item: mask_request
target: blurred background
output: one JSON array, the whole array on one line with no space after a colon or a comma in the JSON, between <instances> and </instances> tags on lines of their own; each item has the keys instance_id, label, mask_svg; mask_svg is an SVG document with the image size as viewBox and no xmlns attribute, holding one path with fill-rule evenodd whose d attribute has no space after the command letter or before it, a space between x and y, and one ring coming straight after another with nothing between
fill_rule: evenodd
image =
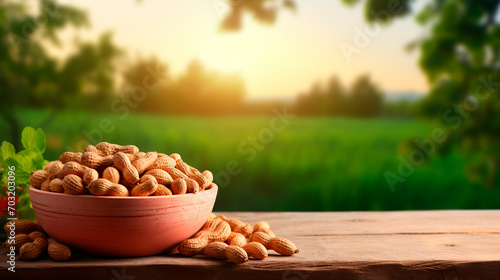
<instances>
[{"instance_id":1,"label":"blurred background","mask_svg":"<svg viewBox=\"0 0 500 280\"><path fill-rule=\"evenodd\" d=\"M500 102L500 20L497 0L470 1L348 0L283 0L133 1L0 1L0 127L3 139L21 148L21 131L26 126L44 129L47 142L44 159L56 160L63 151L82 151L85 146L103 141L137 145L141 150L180 154L187 163L201 170L211 169L220 188L215 211L323 211L499 208Z\"/></svg>"}]
</instances>

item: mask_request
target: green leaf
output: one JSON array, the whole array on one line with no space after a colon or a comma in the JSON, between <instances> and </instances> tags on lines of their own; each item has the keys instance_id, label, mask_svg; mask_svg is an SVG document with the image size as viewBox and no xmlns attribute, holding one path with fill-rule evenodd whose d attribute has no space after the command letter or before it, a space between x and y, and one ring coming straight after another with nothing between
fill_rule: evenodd
<instances>
[{"instance_id":1,"label":"green leaf","mask_svg":"<svg viewBox=\"0 0 500 280\"><path fill-rule=\"evenodd\" d=\"M33 221L37 220L37 218L32 208L30 207L31 208L26 208L19 211L18 212L18 218L22 220L29 220Z\"/></svg>"},{"instance_id":2,"label":"green leaf","mask_svg":"<svg viewBox=\"0 0 500 280\"><path fill-rule=\"evenodd\" d=\"M28 220L36 220L36 217L33 210L31 201L29 195L24 196L23 194L23 196L19 196L19 200L17 205L16 206L16 210L18 213L18 217L19 219Z\"/></svg>"},{"instance_id":3,"label":"green leaf","mask_svg":"<svg viewBox=\"0 0 500 280\"><path fill-rule=\"evenodd\" d=\"M23 198L19 198L18 202L16 206L16 210L19 211L21 211L25 209L29 209L31 205L30 197L28 196L24 196Z\"/></svg>"},{"instance_id":4,"label":"green leaf","mask_svg":"<svg viewBox=\"0 0 500 280\"><path fill-rule=\"evenodd\" d=\"M29 186L29 177L32 171L38 170L43 168L44 162L43 157L41 153L33 150L24 150L11 157L7 161L8 166L15 166L16 180L16 184L20 186L25 186L25 187Z\"/></svg>"},{"instance_id":5,"label":"green leaf","mask_svg":"<svg viewBox=\"0 0 500 280\"><path fill-rule=\"evenodd\" d=\"M5 163L5 162L7 159L15 154L15 150L14 146L10 143L5 141L3 141L1 146L0 149L0 163Z\"/></svg>"},{"instance_id":6,"label":"green leaf","mask_svg":"<svg viewBox=\"0 0 500 280\"><path fill-rule=\"evenodd\" d=\"M46 148L46 139L44 131L40 128L38 128L37 131L37 136L39 145L39 149L40 153L44 153Z\"/></svg>"},{"instance_id":7,"label":"green leaf","mask_svg":"<svg viewBox=\"0 0 500 280\"><path fill-rule=\"evenodd\" d=\"M23 147L27 150L31 150L32 149L38 151L42 153L45 151L46 145L45 136L44 132L39 127L38 131L31 127L27 127L23 130L22 135L22 143Z\"/></svg>"}]
</instances>

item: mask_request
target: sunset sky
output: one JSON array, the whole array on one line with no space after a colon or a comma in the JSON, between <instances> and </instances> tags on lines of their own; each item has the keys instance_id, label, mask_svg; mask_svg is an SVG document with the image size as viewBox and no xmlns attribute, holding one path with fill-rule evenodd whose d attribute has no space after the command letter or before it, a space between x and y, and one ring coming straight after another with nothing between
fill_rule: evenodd
<instances>
[{"instance_id":1,"label":"sunset sky","mask_svg":"<svg viewBox=\"0 0 500 280\"><path fill-rule=\"evenodd\" d=\"M356 47L354 37L369 26L364 22L362 6L351 8L342 4L340 0L297 0L297 13L282 9L274 26L263 25L249 18L245 18L242 31L235 33L220 33L217 28L224 10L221 0L192 0L176 1L144 0L108 1L88 0L79 2L59 1L71 3L88 11L92 28L77 32L81 38L94 39L103 32L113 30L116 43L121 46L133 57L155 55L169 64L172 75L181 74L189 62L197 58L210 69L231 73L238 72L245 80L248 99L287 98L307 89L315 82L321 82L333 75L338 75L345 84L350 84L355 77L363 73L369 73L374 81L386 92L415 91L424 93L427 88L425 77L417 66L418 52L409 53L404 50L404 45L423 35L423 29L415 23L411 17L395 22L392 26L381 29L372 36L368 35L369 41L365 46L358 45L360 53L351 55L349 62L339 47L344 43ZM75 37L74 31L65 35Z\"/></svg>"}]
</instances>

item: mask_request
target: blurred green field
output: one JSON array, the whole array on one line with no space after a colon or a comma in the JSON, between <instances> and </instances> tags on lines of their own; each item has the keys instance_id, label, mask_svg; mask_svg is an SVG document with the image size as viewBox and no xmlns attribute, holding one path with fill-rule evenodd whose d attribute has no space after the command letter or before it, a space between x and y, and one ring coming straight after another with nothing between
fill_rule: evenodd
<instances>
[{"instance_id":1,"label":"blurred green field","mask_svg":"<svg viewBox=\"0 0 500 280\"><path fill-rule=\"evenodd\" d=\"M368 210L451 209L500 208L500 189L490 189L468 182L464 174L465 158L455 152L444 158L433 158L425 164L417 167L414 173L392 191L384 178L384 171L397 172L399 149L404 140L414 137L429 137L433 128L413 120L370 120L315 118L293 118L283 131L274 133L272 140L260 150L255 149L256 157L249 161L249 153L240 153L237 148L251 137L256 137L264 129L269 128L271 117L247 117L213 118L167 117L132 114L122 118L109 114L91 114L83 112L60 113L44 130L47 136L48 149L44 156L49 160L55 160L61 152L84 143L87 138L84 131L90 132L95 141L105 141L122 144L134 144L144 151L154 150L166 153L178 152L185 161L201 170L209 169L218 177L216 181L221 186L215 208L218 211L329 211ZM21 122L23 126L39 127L40 117L47 112L31 110L23 112ZM229 183L220 173L227 172L228 162L237 163L241 169L239 173L230 177ZM101 123L107 123L108 131L96 133ZM0 121L0 128L5 132L6 124ZM247 144L245 148L248 152L251 146Z\"/></svg>"}]
</instances>

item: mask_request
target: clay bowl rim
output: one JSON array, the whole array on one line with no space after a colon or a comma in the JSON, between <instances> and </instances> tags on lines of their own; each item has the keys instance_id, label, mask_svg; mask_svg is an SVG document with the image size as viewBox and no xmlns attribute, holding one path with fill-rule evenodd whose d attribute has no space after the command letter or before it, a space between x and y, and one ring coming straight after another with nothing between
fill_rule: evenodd
<instances>
[{"instance_id":1,"label":"clay bowl rim","mask_svg":"<svg viewBox=\"0 0 500 280\"><path fill-rule=\"evenodd\" d=\"M163 196L128 196L124 197L116 196L111 196L103 195L101 196L89 194L83 195L75 195L53 192L43 191L34 187L30 185L29 188L29 192L34 192L38 194L42 194L69 197L67 196L76 197L80 197L94 199L100 200L99 199L105 200L109 199L126 200L130 200L153 199L169 199L180 198L190 196L188 197L193 197L199 195L203 193L218 192L218 186L214 184L214 185L211 189L202 191L195 194L191 193L173 195Z\"/></svg>"}]
</instances>

